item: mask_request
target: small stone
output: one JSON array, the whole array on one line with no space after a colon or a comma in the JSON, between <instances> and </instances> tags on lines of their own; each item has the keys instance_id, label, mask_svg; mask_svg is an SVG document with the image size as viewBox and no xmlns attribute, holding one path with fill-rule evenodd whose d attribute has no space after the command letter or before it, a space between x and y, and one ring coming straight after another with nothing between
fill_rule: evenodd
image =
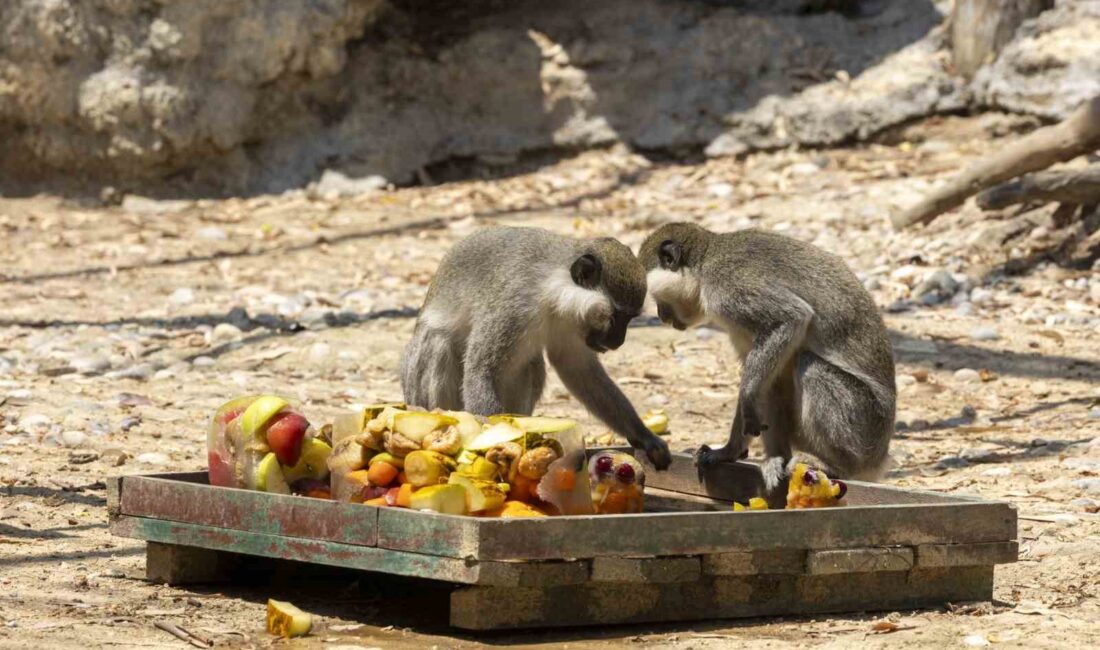
<instances>
[{"instance_id":1,"label":"small stone","mask_svg":"<svg viewBox=\"0 0 1100 650\"><path fill-rule=\"evenodd\" d=\"M954 374L954 379L963 383L976 383L980 382L980 375L978 371L970 368L963 368L958 370Z\"/></svg>"},{"instance_id":2,"label":"small stone","mask_svg":"<svg viewBox=\"0 0 1100 650\"><path fill-rule=\"evenodd\" d=\"M973 316L976 311L976 309L972 303L968 302L962 302L955 307L955 312L958 316L967 317Z\"/></svg>"},{"instance_id":3,"label":"small stone","mask_svg":"<svg viewBox=\"0 0 1100 650\"><path fill-rule=\"evenodd\" d=\"M877 277L869 277L863 281L863 285L867 291L873 291L878 290L881 286L881 280Z\"/></svg>"},{"instance_id":4,"label":"small stone","mask_svg":"<svg viewBox=\"0 0 1100 650\"><path fill-rule=\"evenodd\" d=\"M912 265L905 265L896 269L890 273L890 278L895 281L911 287L917 283L917 278L922 275L924 271L919 267Z\"/></svg>"},{"instance_id":5,"label":"small stone","mask_svg":"<svg viewBox=\"0 0 1100 650\"><path fill-rule=\"evenodd\" d=\"M934 306L940 303L945 299L935 292L930 292L924 294L919 297L919 302L925 306Z\"/></svg>"},{"instance_id":6,"label":"small stone","mask_svg":"<svg viewBox=\"0 0 1100 650\"><path fill-rule=\"evenodd\" d=\"M913 385L917 383L917 379L911 375L904 374L896 376L896 384L899 388L901 387Z\"/></svg>"},{"instance_id":7,"label":"small stone","mask_svg":"<svg viewBox=\"0 0 1100 650\"><path fill-rule=\"evenodd\" d=\"M115 374L118 378L133 379L141 381L145 381L152 377L156 370L152 364L146 363L141 363L119 371Z\"/></svg>"},{"instance_id":8,"label":"small stone","mask_svg":"<svg viewBox=\"0 0 1100 650\"><path fill-rule=\"evenodd\" d=\"M896 300L886 307L887 313L901 313L912 309L912 304L909 300L903 299Z\"/></svg>"},{"instance_id":9,"label":"small stone","mask_svg":"<svg viewBox=\"0 0 1100 650\"><path fill-rule=\"evenodd\" d=\"M313 189L315 195L324 197L332 196L336 198L354 196L377 191L383 189L388 185L388 181L383 177L378 175L373 175L360 178L351 178L341 172L329 169L325 170Z\"/></svg>"},{"instance_id":10,"label":"small stone","mask_svg":"<svg viewBox=\"0 0 1100 650\"><path fill-rule=\"evenodd\" d=\"M1051 387L1044 382L1035 382L1030 387L1031 394L1037 397L1045 397L1051 394Z\"/></svg>"},{"instance_id":11,"label":"small stone","mask_svg":"<svg viewBox=\"0 0 1100 650\"><path fill-rule=\"evenodd\" d=\"M1093 513L1100 511L1100 502L1094 499L1086 497L1082 497L1070 501L1070 505L1083 510L1086 512Z\"/></svg>"},{"instance_id":12,"label":"small stone","mask_svg":"<svg viewBox=\"0 0 1100 650\"><path fill-rule=\"evenodd\" d=\"M937 302L945 300L954 295L959 290L959 284L949 272L943 269L939 269L929 273L921 283L914 289L913 294L925 302L929 295L934 295Z\"/></svg>"},{"instance_id":13,"label":"small stone","mask_svg":"<svg viewBox=\"0 0 1100 650\"><path fill-rule=\"evenodd\" d=\"M940 458L934 466L937 469L958 469L968 467L970 463L965 459L958 456L945 456Z\"/></svg>"},{"instance_id":14,"label":"small stone","mask_svg":"<svg viewBox=\"0 0 1100 650\"><path fill-rule=\"evenodd\" d=\"M68 431L64 431L61 435L61 441L64 446L72 448L79 447L85 444L87 440L86 434L81 431L70 430Z\"/></svg>"},{"instance_id":15,"label":"small stone","mask_svg":"<svg viewBox=\"0 0 1100 650\"><path fill-rule=\"evenodd\" d=\"M216 364L216 360L209 356L199 356L193 359L192 364L196 367L208 367L212 366Z\"/></svg>"},{"instance_id":16,"label":"small stone","mask_svg":"<svg viewBox=\"0 0 1100 650\"><path fill-rule=\"evenodd\" d=\"M669 400L668 396L659 393L655 393L647 398L646 401L647 404L655 406L663 406L668 404Z\"/></svg>"},{"instance_id":17,"label":"small stone","mask_svg":"<svg viewBox=\"0 0 1100 650\"><path fill-rule=\"evenodd\" d=\"M819 166L811 162L801 162L790 165L787 169L787 172L792 176L808 176L818 173L821 169Z\"/></svg>"},{"instance_id":18,"label":"small stone","mask_svg":"<svg viewBox=\"0 0 1100 650\"><path fill-rule=\"evenodd\" d=\"M30 400L33 396L33 392L28 389L18 389L10 391L7 395L7 397L12 400Z\"/></svg>"},{"instance_id":19,"label":"small stone","mask_svg":"<svg viewBox=\"0 0 1100 650\"><path fill-rule=\"evenodd\" d=\"M172 292L169 296L168 301L175 305L185 305L195 301L195 296L193 290L185 287L181 287Z\"/></svg>"},{"instance_id":20,"label":"small stone","mask_svg":"<svg viewBox=\"0 0 1100 650\"><path fill-rule=\"evenodd\" d=\"M331 356L331 346L323 342L318 342L309 347L309 356L310 360L315 363L320 364L326 361Z\"/></svg>"},{"instance_id":21,"label":"small stone","mask_svg":"<svg viewBox=\"0 0 1100 650\"><path fill-rule=\"evenodd\" d=\"M39 414L29 414L20 418L19 423L20 428L24 431L34 431L34 430L48 427L51 423L51 419L45 415Z\"/></svg>"},{"instance_id":22,"label":"small stone","mask_svg":"<svg viewBox=\"0 0 1100 650\"><path fill-rule=\"evenodd\" d=\"M976 327L970 331L969 336L975 340L983 340L987 341L992 340L996 340L1000 338L1000 336L996 329L989 327Z\"/></svg>"},{"instance_id":23,"label":"small stone","mask_svg":"<svg viewBox=\"0 0 1100 650\"><path fill-rule=\"evenodd\" d=\"M314 331L325 329L332 323L336 322L335 314L331 310L327 310L317 307L311 307L304 310L298 318L298 322L307 329Z\"/></svg>"},{"instance_id":24,"label":"small stone","mask_svg":"<svg viewBox=\"0 0 1100 650\"><path fill-rule=\"evenodd\" d=\"M102 373L111 367L110 361L106 357L96 354L90 355L82 355L71 358L69 364L75 371L86 375Z\"/></svg>"},{"instance_id":25,"label":"small stone","mask_svg":"<svg viewBox=\"0 0 1100 650\"><path fill-rule=\"evenodd\" d=\"M1011 468L1007 467L993 467L982 472L982 476L993 477L1004 477L1012 474Z\"/></svg>"},{"instance_id":26,"label":"small stone","mask_svg":"<svg viewBox=\"0 0 1100 650\"><path fill-rule=\"evenodd\" d=\"M963 406L960 413L961 417L965 418L969 420L974 420L977 416L977 412L974 406L968 404Z\"/></svg>"},{"instance_id":27,"label":"small stone","mask_svg":"<svg viewBox=\"0 0 1100 650\"><path fill-rule=\"evenodd\" d=\"M992 304L994 295L993 291L982 287L978 287L971 290L970 295L970 301L976 305L980 306L984 306Z\"/></svg>"},{"instance_id":28,"label":"small stone","mask_svg":"<svg viewBox=\"0 0 1100 650\"><path fill-rule=\"evenodd\" d=\"M136 461L143 464L154 465L165 465L170 463L170 459L166 454L158 452L146 452L137 456Z\"/></svg>"},{"instance_id":29,"label":"small stone","mask_svg":"<svg viewBox=\"0 0 1100 650\"><path fill-rule=\"evenodd\" d=\"M986 647L990 645L990 643L982 634L972 634L965 637L963 640L964 645L971 647Z\"/></svg>"},{"instance_id":30,"label":"small stone","mask_svg":"<svg viewBox=\"0 0 1100 650\"><path fill-rule=\"evenodd\" d=\"M970 448L963 451L960 456L969 463L982 463L995 462L998 456L994 450L983 448Z\"/></svg>"},{"instance_id":31,"label":"small stone","mask_svg":"<svg viewBox=\"0 0 1100 650\"><path fill-rule=\"evenodd\" d=\"M191 202L184 200L160 200L134 195L126 195L121 202L121 208L128 213L153 215L160 214L169 214L181 212L191 206Z\"/></svg>"},{"instance_id":32,"label":"small stone","mask_svg":"<svg viewBox=\"0 0 1100 650\"><path fill-rule=\"evenodd\" d=\"M916 419L909 423L909 430L916 432L927 430L930 426L930 424L927 420L923 419Z\"/></svg>"},{"instance_id":33,"label":"small stone","mask_svg":"<svg viewBox=\"0 0 1100 650\"><path fill-rule=\"evenodd\" d=\"M142 421L141 417L137 416L128 416L119 422L119 430L125 433L129 431L133 428L139 425Z\"/></svg>"},{"instance_id":34,"label":"small stone","mask_svg":"<svg viewBox=\"0 0 1100 650\"><path fill-rule=\"evenodd\" d=\"M229 323L218 323L209 334L211 344L216 345L237 340L242 336L242 331L234 325Z\"/></svg>"},{"instance_id":35,"label":"small stone","mask_svg":"<svg viewBox=\"0 0 1100 650\"><path fill-rule=\"evenodd\" d=\"M1100 478L1087 478L1074 481L1074 486L1082 490L1088 494L1100 494Z\"/></svg>"},{"instance_id":36,"label":"small stone","mask_svg":"<svg viewBox=\"0 0 1100 650\"><path fill-rule=\"evenodd\" d=\"M213 226L201 228L195 232L195 237L201 239L215 241L227 240L228 236L224 229Z\"/></svg>"},{"instance_id":37,"label":"small stone","mask_svg":"<svg viewBox=\"0 0 1100 650\"><path fill-rule=\"evenodd\" d=\"M727 198L733 195L735 189L732 184L723 182L719 183L714 183L707 186L707 193L717 198Z\"/></svg>"},{"instance_id":38,"label":"small stone","mask_svg":"<svg viewBox=\"0 0 1100 650\"><path fill-rule=\"evenodd\" d=\"M1100 408L1093 408L1088 412L1088 417L1092 419L1100 419ZM1100 439L1100 438L1094 439L1093 443Z\"/></svg>"}]
</instances>

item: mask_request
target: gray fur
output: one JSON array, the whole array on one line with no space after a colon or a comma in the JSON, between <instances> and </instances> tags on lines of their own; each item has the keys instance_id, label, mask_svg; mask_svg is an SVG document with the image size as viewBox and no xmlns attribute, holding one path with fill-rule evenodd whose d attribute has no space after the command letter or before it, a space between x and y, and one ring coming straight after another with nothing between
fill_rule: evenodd
<instances>
[{"instance_id":1,"label":"gray fur","mask_svg":"<svg viewBox=\"0 0 1100 650\"><path fill-rule=\"evenodd\" d=\"M645 296L645 273L633 254L623 244L611 239L581 240L563 237L541 229L502 227L480 230L454 246L443 259L432 282L400 367L405 402L430 409L438 407L484 415L502 413L531 414L541 395L546 379L544 353L568 389L597 417L639 449L644 449L657 467L663 469L671 460L666 443L647 429L623 393L607 375L587 338L614 349L622 339L603 338L613 331L625 336L625 320L641 311ZM598 286L586 290L568 276L573 263L584 254L598 259L602 268Z\"/></svg>"},{"instance_id":2,"label":"gray fur","mask_svg":"<svg viewBox=\"0 0 1100 650\"><path fill-rule=\"evenodd\" d=\"M894 421L896 398L893 355L885 326L870 295L841 259L809 244L773 233L749 230L719 235L692 224L667 224L648 236L639 256L647 271L663 268L658 252L665 241L679 242L684 262L676 272L699 284L700 305L659 304L661 312L673 321L677 315L701 308L705 318L725 328L741 349L743 371L737 409L727 445L718 449L701 448L697 461L702 465L744 457L750 436L762 434L767 458L763 468L769 489L774 489L802 453L833 477L874 478L885 468Z\"/></svg>"}]
</instances>

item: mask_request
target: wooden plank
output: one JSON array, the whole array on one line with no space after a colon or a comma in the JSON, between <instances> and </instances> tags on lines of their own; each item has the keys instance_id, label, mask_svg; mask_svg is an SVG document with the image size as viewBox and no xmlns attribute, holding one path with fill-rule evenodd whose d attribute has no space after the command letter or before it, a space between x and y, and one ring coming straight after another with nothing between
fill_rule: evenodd
<instances>
[{"instance_id":1,"label":"wooden plank","mask_svg":"<svg viewBox=\"0 0 1100 650\"><path fill-rule=\"evenodd\" d=\"M146 576L151 582L173 585L196 584L224 582L230 579L236 555L216 550L156 542L148 542L146 549Z\"/></svg>"},{"instance_id":2,"label":"wooden plank","mask_svg":"<svg viewBox=\"0 0 1100 650\"><path fill-rule=\"evenodd\" d=\"M109 515L114 515L119 513L120 507L121 485L122 481L122 476L115 476L106 478L107 492L107 511Z\"/></svg>"},{"instance_id":3,"label":"wooden plank","mask_svg":"<svg viewBox=\"0 0 1100 650\"><path fill-rule=\"evenodd\" d=\"M799 549L740 551L702 555L702 570L704 574L716 576L734 576L768 574L802 574L805 569L805 561L807 552Z\"/></svg>"},{"instance_id":4,"label":"wooden plank","mask_svg":"<svg viewBox=\"0 0 1100 650\"><path fill-rule=\"evenodd\" d=\"M622 557L597 557L592 560L591 573L591 580L597 582L623 582L660 584L697 581L701 576L700 559L695 557L626 558Z\"/></svg>"},{"instance_id":5,"label":"wooden plank","mask_svg":"<svg viewBox=\"0 0 1100 650\"><path fill-rule=\"evenodd\" d=\"M120 514L196 524L259 533L326 540L355 545L371 546L376 544L378 508L326 500L217 487L172 479L135 476L127 476L122 478Z\"/></svg>"},{"instance_id":6,"label":"wooden plank","mask_svg":"<svg viewBox=\"0 0 1100 650\"><path fill-rule=\"evenodd\" d=\"M806 572L815 575L893 571L909 571L914 565L914 553L911 547L870 547L846 549L809 551L806 560Z\"/></svg>"},{"instance_id":7,"label":"wooden plank","mask_svg":"<svg viewBox=\"0 0 1100 650\"><path fill-rule=\"evenodd\" d=\"M666 584L597 583L548 589L475 587L458 589L451 594L451 625L468 630L484 630L677 621L781 615L798 615L858 611L890 611L936 606L949 602L988 600L992 595L993 567L966 567L951 569L919 569L912 571L807 576L781 575L708 578L697 582Z\"/></svg>"},{"instance_id":8,"label":"wooden plank","mask_svg":"<svg viewBox=\"0 0 1100 650\"><path fill-rule=\"evenodd\" d=\"M461 521L472 521L477 530L458 539L462 555L487 560L585 558L615 556L697 555L741 550L774 549L819 549L1003 541L1016 538L1016 512L1014 506L999 503L965 502L954 504L850 507L746 512L709 512L557 517L513 520L456 518ZM403 513L418 525L420 537L447 533L442 529L430 530L421 513ZM429 544L432 552L449 553L451 542ZM382 517L398 509L383 509Z\"/></svg>"},{"instance_id":9,"label":"wooden plank","mask_svg":"<svg viewBox=\"0 0 1100 650\"><path fill-rule=\"evenodd\" d=\"M1018 558L1018 542L1014 541L961 544L925 544L916 546L916 561L918 566L943 567L975 566L1014 563Z\"/></svg>"},{"instance_id":10,"label":"wooden plank","mask_svg":"<svg viewBox=\"0 0 1100 650\"><path fill-rule=\"evenodd\" d=\"M414 511L402 508L380 508L377 526L377 545L383 548L435 555L483 560L488 559L500 560L529 559L504 553L488 557L479 552L479 536L482 524L489 520L481 518L456 516ZM560 559L571 556L545 554L535 559ZM500 529L499 535L508 535L508 529ZM512 523L518 520L496 520L497 522Z\"/></svg>"},{"instance_id":11,"label":"wooden plank","mask_svg":"<svg viewBox=\"0 0 1100 650\"><path fill-rule=\"evenodd\" d=\"M513 563L507 562L480 562L388 550L364 546L343 544L321 540L296 538L122 515L112 518L110 525L112 534L167 545L175 545L194 550L199 555L206 550L287 560L460 583L512 587L554 586L576 584L588 579L588 565L584 562ZM180 575L176 569L171 569L157 574L169 578Z\"/></svg>"}]
</instances>

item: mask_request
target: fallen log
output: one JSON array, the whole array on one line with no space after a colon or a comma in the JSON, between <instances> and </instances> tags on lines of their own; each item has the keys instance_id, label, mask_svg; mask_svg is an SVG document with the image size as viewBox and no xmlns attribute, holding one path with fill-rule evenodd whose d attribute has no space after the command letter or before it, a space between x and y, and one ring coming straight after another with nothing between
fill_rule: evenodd
<instances>
[{"instance_id":1,"label":"fallen log","mask_svg":"<svg viewBox=\"0 0 1100 650\"><path fill-rule=\"evenodd\" d=\"M984 210L1002 209L1011 205L1033 202L1054 202L1079 205L1086 205L1100 203L1100 163L1079 170L1047 171L1024 175L1010 182L996 186L983 192L976 197L977 205Z\"/></svg>"},{"instance_id":2,"label":"fallen log","mask_svg":"<svg viewBox=\"0 0 1100 650\"><path fill-rule=\"evenodd\" d=\"M1100 149L1100 95L1085 103L1065 120L1057 124L1041 128L1008 145L998 153L973 165L930 194L914 206L891 217L892 225L898 229L917 224L929 223L941 214L962 204L969 197L981 191L1026 173L1042 170L1052 165Z\"/></svg>"}]
</instances>

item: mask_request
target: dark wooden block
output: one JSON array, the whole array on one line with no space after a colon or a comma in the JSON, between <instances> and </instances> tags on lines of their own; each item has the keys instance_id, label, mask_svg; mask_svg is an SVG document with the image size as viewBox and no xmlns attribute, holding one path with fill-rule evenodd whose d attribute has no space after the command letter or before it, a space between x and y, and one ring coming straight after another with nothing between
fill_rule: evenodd
<instances>
[{"instance_id":1,"label":"dark wooden block","mask_svg":"<svg viewBox=\"0 0 1100 650\"><path fill-rule=\"evenodd\" d=\"M918 566L939 567L973 566L1003 564L1016 562L1018 557L1018 542L1014 541L962 544L935 544L917 545L916 550L916 561Z\"/></svg>"},{"instance_id":2,"label":"dark wooden block","mask_svg":"<svg viewBox=\"0 0 1100 650\"><path fill-rule=\"evenodd\" d=\"M228 580L236 563L236 557L232 554L209 549L155 542L148 542L146 549L146 578L153 582L177 585L224 582Z\"/></svg>"},{"instance_id":3,"label":"dark wooden block","mask_svg":"<svg viewBox=\"0 0 1100 650\"><path fill-rule=\"evenodd\" d=\"M592 559L591 580L597 582L632 582L657 583L692 582L698 580L701 574L700 561L697 557L628 558L613 557L600 557Z\"/></svg>"},{"instance_id":4,"label":"dark wooden block","mask_svg":"<svg viewBox=\"0 0 1100 650\"><path fill-rule=\"evenodd\" d=\"M911 547L876 547L874 548L862 548L810 551L806 559L806 573L818 575L845 573L860 573L890 571L906 571L914 567L914 553Z\"/></svg>"}]
</instances>

